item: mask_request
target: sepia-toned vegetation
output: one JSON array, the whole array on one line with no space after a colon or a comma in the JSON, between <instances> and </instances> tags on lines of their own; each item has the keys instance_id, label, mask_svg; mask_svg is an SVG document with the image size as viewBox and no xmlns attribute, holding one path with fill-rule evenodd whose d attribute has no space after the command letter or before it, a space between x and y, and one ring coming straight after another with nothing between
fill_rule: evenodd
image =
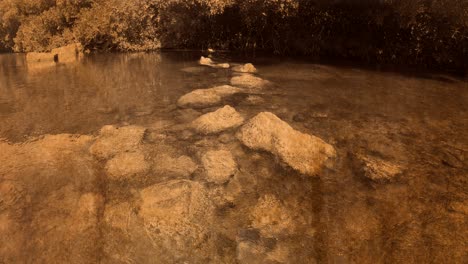
<instances>
[{"instance_id":1,"label":"sepia-toned vegetation","mask_svg":"<svg viewBox=\"0 0 468 264\"><path fill-rule=\"evenodd\" d=\"M134 0L130 1L116 0L0 0L0 50L25 51L43 51L69 43L78 41L91 50L141 51L162 48L212 48L238 50L263 50L280 54L292 54L353 59L373 63L400 63L435 68L466 69L468 59L468 0L340 0L336 1L318 0Z\"/></svg>"}]
</instances>

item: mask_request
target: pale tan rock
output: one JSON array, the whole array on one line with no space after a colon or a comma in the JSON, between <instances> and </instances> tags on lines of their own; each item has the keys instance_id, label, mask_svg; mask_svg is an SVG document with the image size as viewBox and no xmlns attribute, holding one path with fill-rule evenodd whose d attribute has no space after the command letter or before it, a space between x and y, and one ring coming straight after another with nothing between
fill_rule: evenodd
<instances>
[{"instance_id":1,"label":"pale tan rock","mask_svg":"<svg viewBox=\"0 0 468 264\"><path fill-rule=\"evenodd\" d=\"M143 175L149 172L150 168L149 163L145 159L144 153L139 152L127 152L118 154L107 162L105 167L107 175L110 179L119 180L127 179L132 178L139 175Z\"/></svg>"},{"instance_id":2,"label":"pale tan rock","mask_svg":"<svg viewBox=\"0 0 468 264\"><path fill-rule=\"evenodd\" d=\"M129 224L129 220L134 216L134 209L129 202L118 203L120 204L110 205L106 205L104 213L104 220L106 224L114 228L125 230L129 228Z\"/></svg>"},{"instance_id":3,"label":"pale tan rock","mask_svg":"<svg viewBox=\"0 0 468 264\"><path fill-rule=\"evenodd\" d=\"M251 213L252 222L252 226L259 229L262 235L266 237L273 237L278 235L292 233L295 227L292 213L273 195L266 195L261 197L256 205L253 209Z\"/></svg>"},{"instance_id":4,"label":"pale tan rock","mask_svg":"<svg viewBox=\"0 0 468 264\"><path fill-rule=\"evenodd\" d=\"M126 126L118 128L114 126L104 126L100 131L100 135L93 145L90 147L90 151L95 157L102 159L108 159L114 156L119 153L137 151L139 148L142 140L146 129L142 127L138 126Z\"/></svg>"},{"instance_id":5,"label":"pale tan rock","mask_svg":"<svg viewBox=\"0 0 468 264\"><path fill-rule=\"evenodd\" d=\"M233 71L244 73L253 73L257 72L257 70L254 65L250 63L247 63L243 65L240 65L233 67Z\"/></svg>"},{"instance_id":6,"label":"pale tan rock","mask_svg":"<svg viewBox=\"0 0 468 264\"><path fill-rule=\"evenodd\" d=\"M210 66L215 63L209 58L202 56L201 57L199 61L200 66L201 65Z\"/></svg>"},{"instance_id":7,"label":"pale tan rock","mask_svg":"<svg viewBox=\"0 0 468 264\"><path fill-rule=\"evenodd\" d=\"M28 64L31 63L52 63L53 66L54 64L54 54L46 52L28 52L26 55L26 60Z\"/></svg>"},{"instance_id":8,"label":"pale tan rock","mask_svg":"<svg viewBox=\"0 0 468 264\"><path fill-rule=\"evenodd\" d=\"M284 162L294 169L304 174L312 176L317 175L325 163L336 155L335 149L330 145L326 143L321 139L317 137L303 133L293 129L290 125L280 119L272 113L268 112L262 112L247 122L238 132L236 136L246 146L253 149L268 151L280 158Z\"/></svg>"},{"instance_id":9,"label":"pale tan rock","mask_svg":"<svg viewBox=\"0 0 468 264\"><path fill-rule=\"evenodd\" d=\"M194 108L212 106L221 103L222 99L231 95L238 93L243 90L229 85L225 85L216 87L207 89L198 89L191 92L180 97L177 103L178 107L196 107Z\"/></svg>"},{"instance_id":10,"label":"pale tan rock","mask_svg":"<svg viewBox=\"0 0 468 264\"><path fill-rule=\"evenodd\" d=\"M35 63L48 63L55 62L66 63L75 62L79 60L83 55L83 46L79 43L75 43L61 47L52 49L50 52L30 52L26 54L26 59L28 64L30 63L34 64Z\"/></svg>"},{"instance_id":11,"label":"pale tan rock","mask_svg":"<svg viewBox=\"0 0 468 264\"><path fill-rule=\"evenodd\" d=\"M262 97L253 95L249 95L245 100L244 103L250 105L257 105L261 104L266 102L265 101Z\"/></svg>"},{"instance_id":12,"label":"pale tan rock","mask_svg":"<svg viewBox=\"0 0 468 264\"><path fill-rule=\"evenodd\" d=\"M204 57L202 56L199 61L200 66L201 65L208 66L216 68L224 68L226 69L230 67L231 66L227 63L216 63L212 60L210 58Z\"/></svg>"},{"instance_id":13,"label":"pale tan rock","mask_svg":"<svg viewBox=\"0 0 468 264\"><path fill-rule=\"evenodd\" d=\"M79 198L78 202L78 206L76 210L73 214L73 219L74 224L70 225L74 232L81 232L86 230L90 228L96 227L98 223L98 217L99 211L103 206L104 200L102 195L94 193L85 193Z\"/></svg>"},{"instance_id":14,"label":"pale tan rock","mask_svg":"<svg viewBox=\"0 0 468 264\"><path fill-rule=\"evenodd\" d=\"M383 160L379 158L368 156L359 156L364 166L363 167L364 173L366 177L374 181L387 181L392 179L397 175L402 173L402 168L399 166L390 162Z\"/></svg>"},{"instance_id":15,"label":"pale tan rock","mask_svg":"<svg viewBox=\"0 0 468 264\"><path fill-rule=\"evenodd\" d=\"M267 86L271 85L271 82L255 76L250 74L241 74L243 75L231 77L231 82L230 80L231 85L245 88L254 89L261 89Z\"/></svg>"},{"instance_id":16,"label":"pale tan rock","mask_svg":"<svg viewBox=\"0 0 468 264\"><path fill-rule=\"evenodd\" d=\"M154 160L154 171L158 174L163 174L169 176L173 176L186 178L193 174L198 168L198 165L189 157L184 155L177 157L173 157L166 154L162 154L157 156Z\"/></svg>"},{"instance_id":17,"label":"pale tan rock","mask_svg":"<svg viewBox=\"0 0 468 264\"><path fill-rule=\"evenodd\" d=\"M237 169L237 164L232 155L230 151L226 150L214 150L206 152L203 156L201 160L205 170L206 176L207 181L218 184L222 184L226 182L236 173Z\"/></svg>"},{"instance_id":18,"label":"pale tan rock","mask_svg":"<svg viewBox=\"0 0 468 264\"><path fill-rule=\"evenodd\" d=\"M217 133L228 129L237 127L241 125L244 121L244 119L235 109L228 105L213 112L208 113L201 116L192 122L193 128L198 132L204 134L208 134Z\"/></svg>"},{"instance_id":19,"label":"pale tan rock","mask_svg":"<svg viewBox=\"0 0 468 264\"><path fill-rule=\"evenodd\" d=\"M83 48L81 44L79 43L74 43L65 46L53 49L52 49L51 53L58 57L58 62L63 63L77 62L83 55Z\"/></svg>"},{"instance_id":20,"label":"pale tan rock","mask_svg":"<svg viewBox=\"0 0 468 264\"><path fill-rule=\"evenodd\" d=\"M175 180L154 185L143 189L140 193L142 203L140 207L139 216L143 219L143 223L148 234L151 238L154 246L164 249L169 254L181 257L185 257L195 253L199 250L210 248L213 244L212 236L208 235L214 218L214 208L206 190L204 186L196 182L187 180ZM196 253L195 256L199 257Z\"/></svg>"}]
</instances>

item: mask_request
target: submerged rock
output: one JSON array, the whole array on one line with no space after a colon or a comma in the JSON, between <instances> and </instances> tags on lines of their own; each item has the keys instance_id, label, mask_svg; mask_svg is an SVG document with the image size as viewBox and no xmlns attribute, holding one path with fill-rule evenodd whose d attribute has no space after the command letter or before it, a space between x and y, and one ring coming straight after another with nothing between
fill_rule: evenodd
<instances>
[{"instance_id":1,"label":"submerged rock","mask_svg":"<svg viewBox=\"0 0 468 264\"><path fill-rule=\"evenodd\" d=\"M257 70L253 64L250 63L246 63L248 64L240 65L233 67L233 71L244 73L253 73L257 72Z\"/></svg>"},{"instance_id":2,"label":"submerged rock","mask_svg":"<svg viewBox=\"0 0 468 264\"><path fill-rule=\"evenodd\" d=\"M186 67L181 69L181 71L188 73L193 74L203 73L207 71L207 68L205 67L198 66L196 67Z\"/></svg>"},{"instance_id":3,"label":"submerged rock","mask_svg":"<svg viewBox=\"0 0 468 264\"><path fill-rule=\"evenodd\" d=\"M264 103L265 103L265 101L262 97L254 95L250 95L244 100L243 104L244 103L248 105L258 105Z\"/></svg>"},{"instance_id":4,"label":"submerged rock","mask_svg":"<svg viewBox=\"0 0 468 264\"><path fill-rule=\"evenodd\" d=\"M198 169L198 165L189 157L184 155L177 157L172 157L167 154L161 154L154 159L154 164L155 162L154 169L155 173L160 174L167 176L171 176L187 178L191 175Z\"/></svg>"},{"instance_id":5,"label":"submerged rock","mask_svg":"<svg viewBox=\"0 0 468 264\"><path fill-rule=\"evenodd\" d=\"M134 153L130 153L126 152L117 155L113 158L108 161L105 168L108 176L113 179L120 180L133 177L139 175L143 175L149 172L150 166L146 160L143 153L138 152Z\"/></svg>"},{"instance_id":6,"label":"submerged rock","mask_svg":"<svg viewBox=\"0 0 468 264\"><path fill-rule=\"evenodd\" d=\"M294 129L288 124L280 119L272 113L268 112L262 112L250 120L241 128L237 134L238 139L249 148L268 151L280 158L284 162L294 169L304 174L312 176L318 174L325 163L336 155L335 149L318 137L302 133Z\"/></svg>"},{"instance_id":7,"label":"submerged rock","mask_svg":"<svg viewBox=\"0 0 468 264\"><path fill-rule=\"evenodd\" d=\"M138 149L143 137L146 130L145 128L138 126L127 126L118 128L112 125L108 125L101 128L99 138L95 142L90 148L91 153L98 158L103 159L108 159L114 156L119 153L128 152L134 151Z\"/></svg>"},{"instance_id":8,"label":"submerged rock","mask_svg":"<svg viewBox=\"0 0 468 264\"><path fill-rule=\"evenodd\" d=\"M217 150L215 151L209 151L203 155L202 159L202 163L204 167L206 174L207 181L212 182L218 184L222 184L228 181L230 177L236 173L237 169L237 164L232 155L230 151L226 150Z\"/></svg>"},{"instance_id":9,"label":"submerged rock","mask_svg":"<svg viewBox=\"0 0 468 264\"><path fill-rule=\"evenodd\" d=\"M217 133L228 129L237 127L241 125L244 121L244 119L235 109L228 105L213 112L208 113L201 116L192 122L192 125L195 130L200 133L207 134Z\"/></svg>"},{"instance_id":10,"label":"submerged rock","mask_svg":"<svg viewBox=\"0 0 468 264\"><path fill-rule=\"evenodd\" d=\"M212 60L210 58L204 57L202 56L199 61L200 66L201 65L208 66L216 68L224 68L226 69L230 67L231 66L227 63L216 63Z\"/></svg>"},{"instance_id":11,"label":"submerged rock","mask_svg":"<svg viewBox=\"0 0 468 264\"><path fill-rule=\"evenodd\" d=\"M268 237L274 237L278 235L292 233L295 227L295 222L292 214L275 196L271 195L266 195L261 197L253 209L251 213L252 222L252 226L260 230L262 235Z\"/></svg>"},{"instance_id":12,"label":"submerged rock","mask_svg":"<svg viewBox=\"0 0 468 264\"><path fill-rule=\"evenodd\" d=\"M209 252L208 248L212 247L213 237L209 234L214 217L214 208L205 187L197 182L186 180L174 180L147 187L140 192L142 202L139 211L139 215L143 220L147 235L150 236L154 247L163 249L176 262L187 260L190 256L202 259L203 252Z\"/></svg>"},{"instance_id":13,"label":"submerged rock","mask_svg":"<svg viewBox=\"0 0 468 264\"><path fill-rule=\"evenodd\" d=\"M243 90L229 85L225 85L216 87L207 89L198 89L191 92L180 97L177 103L178 107L190 107L199 108L203 107L212 106L221 103L222 99L231 95L238 93Z\"/></svg>"},{"instance_id":14,"label":"submerged rock","mask_svg":"<svg viewBox=\"0 0 468 264\"><path fill-rule=\"evenodd\" d=\"M363 165L364 175L368 178L374 181L388 181L392 179L397 175L402 173L401 167L397 165L379 158L368 156L358 156Z\"/></svg>"},{"instance_id":15,"label":"submerged rock","mask_svg":"<svg viewBox=\"0 0 468 264\"><path fill-rule=\"evenodd\" d=\"M241 74L243 75L233 77L230 82L231 82L231 85L236 86L252 89L260 89L271 84L271 82L255 76L250 74Z\"/></svg>"}]
</instances>

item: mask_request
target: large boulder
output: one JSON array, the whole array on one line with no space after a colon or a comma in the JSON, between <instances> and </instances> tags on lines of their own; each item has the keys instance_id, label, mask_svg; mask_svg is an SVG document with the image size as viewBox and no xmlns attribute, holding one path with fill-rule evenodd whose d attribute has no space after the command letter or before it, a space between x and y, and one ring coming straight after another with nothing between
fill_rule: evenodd
<instances>
[{"instance_id":1,"label":"large boulder","mask_svg":"<svg viewBox=\"0 0 468 264\"><path fill-rule=\"evenodd\" d=\"M303 174L312 176L318 174L325 163L336 155L335 149L318 137L306 134L293 129L290 125L280 119L272 113L268 112L262 112L250 120L241 128L237 134L238 139L245 145L250 148L260 150L264 150L272 153L292 168Z\"/></svg>"},{"instance_id":2,"label":"large boulder","mask_svg":"<svg viewBox=\"0 0 468 264\"><path fill-rule=\"evenodd\" d=\"M211 106L221 103L222 99L231 95L238 93L243 90L229 85L224 85L216 87L207 89L198 89L191 92L180 97L177 103L178 107L186 107L199 108Z\"/></svg>"},{"instance_id":3,"label":"large boulder","mask_svg":"<svg viewBox=\"0 0 468 264\"><path fill-rule=\"evenodd\" d=\"M29 63L36 63L53 62L68 63L77 61L81 58L83 54L82 52L83 48L80 43L75 43L61 47L52 49L50 52L30 52L26 54L26 61Z\"/></svg>"},{"instance_id":4,"label":"large boulder","mask_svg":"<svg viewBox=\"0 0 468 264\"><path fill-rule=\"evenodd\" d=\"M242 65L238 65L234 67L233 66L233 71L244 73L253 73L257 72L257 70L253 64L249 63Z\"/></svg>"},{"instance_id":5,"label":"large boulder","mask_svg":"<svg viewBox=\"0 0 468 264\"><path fill-rule=\"evenodd\" d=\"M90 148L90 152L95 156L100 159L107 159L111 158L117 154L125 152L133 152L138 150L146 130L145 128L138 126L127 126L119 128L111 125L108 125L101 128L99 138L95 142Z\"/></svg>"},{"instance_id":6,"label":"large boulder","mask_svg":"<svg viewBox=\"0 0 468 264\"><path fill-rule=\"evenodd\" d=\"M207 152L203 155L201 160L205 170L206 176L207 181L218 184L222 184L226 182L236 173L237 169L237 164L233 156L230 151L226 150L213 150Z\"/></svg>"},{"instance_id":7,"label":"large boulder","mask_svg":"<svg viewBox=\"0 0 468 264\"><path fill-rule=\"evenodd\" d=\"M199 183L187 180L174 180L147 187L140 192L142 202L140 207L139 214L143 221L148 236L150 236L155 246L164 250L171 258L175 262L185 262L192 256L198 258L202 257L203 252L209 252L213 236L210 232L214 217L214 208L205 187Z\"/></svg>"},{"instance_id":8,"label":"large boulder","mask_svg":"<svg viewBox=\"0 0 468 264\"><path fill-rule=\"evenodd\" d=\"M271 82L255 76L250 74L243 74L239 76L235 76L230 80L231 85L250 89L261 89L271 84Z\"/></svg>"},{"instance_id":9,"label":"large boulder","mask_svg":"<svg viewBox=\"0 0 468 264\"><path fill-rule=\"evenodd\" d=\"M204 134L209 134L218 133L228 129L237 127L241 125L244 121L244 119L235 109L228 105L227 105L213 112L211 112L203 115L193 121L192 124L193 128L198 132Z\"/></svg>"}]
</instances>

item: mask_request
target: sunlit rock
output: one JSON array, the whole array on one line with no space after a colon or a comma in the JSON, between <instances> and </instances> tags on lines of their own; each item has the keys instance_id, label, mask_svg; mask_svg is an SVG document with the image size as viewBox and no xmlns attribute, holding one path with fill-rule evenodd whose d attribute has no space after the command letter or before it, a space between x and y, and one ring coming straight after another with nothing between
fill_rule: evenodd
<instances>
[{"instance_id":1,"label":"sunlit rock","mask_svg":"<svg viewBox=\"0 0 468 264\"><path fill-rule=\"evenodd\" d=\"M199 61L200 66L201 65L210 66L215 63L210 59L212 58L209 58L202 56Z\"/></svg>"},{"instance_id":2,"label":"sunlit rock","mask_svg":"<svg viewBox=\"0 0 468 264\"><path fill-rule=\"evenodd\" d=\"M191 92L180 97L177 103L178 107L193 107L198 108L216 105L221 103L222 99L231 95L238 93L243 90L229 85L224 85L216 87L207 89L198 89Z\"/></svg>"},{"instance_id":3,"label":"sunlit rock","mask_svg":"<svg viewBox=\"0 0 468 264\"><path fill-rule=\"evenodd\" d=\"M206 190L204 186L196 182L187 180L174 180L147 187L140 192L141 200L141 204L139 212L139 216L143 219L143 223L146 230L146 234L150 237L154 247L164 249L169 256L176 262L186 260L190 255L193 262L193 258L202 259L213 245L213 237L210 233L214 217L214 208Z\"/></svg>"},{"instance_id":4,"label":"sunlit rock","mask_svg":"<svg viewBox=\"0 0 468 264\"><path fill-rule=\"evenodd\" d=\"M30 52L26 54L26 60L28 63L52 63L55 61L54 54L46 52Z\"/></svg>"},{"instance_id":5,"label":"sunlit rock","mask_svg":"<svg viewBox=\"0 0 468 264\"><path fill-rule=\"evenodd\" d=\"M65 46L53 49L52 49L51 53L55 56L57 56L57 61L60 63L66 63L75 62L79 60L83 55L83 48L81 44L82 43L74 43Z\"/></svg>"},{"instance_id":6,"label":"sunlit rock","mask_svg":"<svg viewBox=\"0 0 468 264\"><path fill-rule=\"evenodd\" d=\"M253 64L249 63L242 65L238 65L234 67L233 66L233 71L244 73L253 73L257 72L257 70Z\"/></svg>"},{"instance_id":7,"label":"sunlit rock","mask_svg":"<svg viewBox=\"0 0 468 264\"><path fill-rule=\"evenodd\" d=\"M215 68L222 68L226 69L230 67L231 66L227 63L216 63L212 60L210 58L204 57L202 56L199 61L200 66L201 65L208 66Z\"/></svg>"},{"instance_id":8,"label":"sunlit rock","mask_svg":"<svg viewBox=\"0 0 468 264\"><path fill-rule=\"evenodd\" d=\"M231 82L230 80L231 85L245 88L254 89L260 89L265 87L272 84L271 83L271 82L255 76L250 74L241 74L243 75L231 77Z\"/></svg>"},{"instance_id":9,"label":"sunlit rock","mask_svg":"<svg viewBox=\"0 0 468 264\"><path fill-rule=\"evenodd\" d=\"M52 49L50 52L30 52L26 54L26 59L28 64L57 62L64 63L77 62L83 55L83 46L79 43L75 43L61 47Z\"/></svg>"},{"instance_id":10,"label":"sunlit rock","mask_svg":"<svg viewBox=\"0 0 468 264\"><path fill-rule=\"evenodd\" d=\"M402 168L398 165L382 159L370 156L361 155L357 158L359 158L363 166L362 168L366 177L374 181L378 182L389 181L398 175L402 173Z\"/></svg>"},{"instance_id":11,"label":"sunlit rock","mask_svg":"<svg viewBox=\"0 0 468 264\"><path fill-rule=\"evenodd\" d=\"M130 178L135 176L147 174L150 169L150 165L145 159L144 153L138 152L126 152L118 154L113 158L108 161L105 168L107 175L110 179L119 180Z\"/></svg>"},{"instance_id":12,"label":"sunlit rock","mask_svg":"<svg viewBox=\"0 0 468 264\"><path fill-rule=\"evenodd\" d=\"M208 151L203 155L201 160L204 167L207 181L218 184L222 184L226 182L236 173L237 169L237 164L232 155L230 151L226 150L216 150L214 151Z\"/></svg>"},{"instance_id":13,"label":"sunlit rock","mask_svg":"<svg viewBox=\"0 0 468 264\"><path fill-rule=\"evenodd\" d=\"M270 152L294 169L304 174L312 176L318 174L325 163L336 155L334 148L319 138L311 135L305 134L293 129L290 125L280 119L275 115L269 112L262 112L250 120L242 127L237 134L238 139L245 145L250 148L260 150L264 150Z\"/></svg>"},{"instance_id":14,"label":"sunlit rock","mask_svg":"<svg viewBox=\"0 0 468 264\"><path fill-rule=\"evenodd\" d=\"M145 128L137 126L126 126L118 128L118 127L108 125L101 128L99 137L95 142L90 148L90 152L95 156L100 159L108 159L114 156L119 153L128 152L138 150L146 130Z\"/></svg>"},{"instance_id":15,"label":"sunlit rock","mask_svg":"<svg viewBox=\"0 0 468 264\"><path fill-rule=\"evenodd\" d=\"M228 129L237 127L241 125L244 121L244 119L235 109L228 105L213 112L208 113L201 116L192 122L192 125L195 130L200 133L205 134L217 133Z\"/></svg>"}]
</instances>

